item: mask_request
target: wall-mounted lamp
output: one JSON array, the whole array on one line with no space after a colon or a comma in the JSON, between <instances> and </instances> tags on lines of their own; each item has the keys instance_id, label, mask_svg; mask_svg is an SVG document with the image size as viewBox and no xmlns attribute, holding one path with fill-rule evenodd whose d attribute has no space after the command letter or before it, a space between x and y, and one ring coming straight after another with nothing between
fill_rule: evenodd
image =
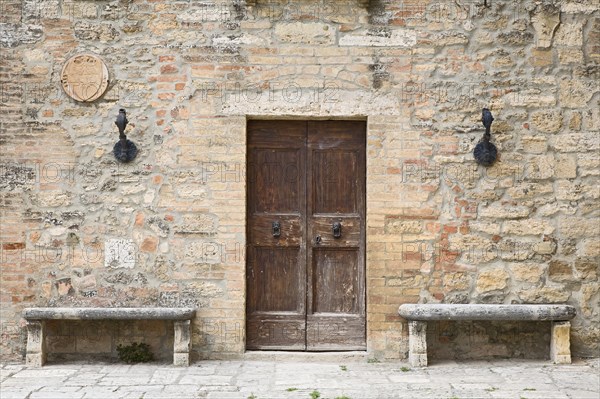
<instances>
[{"instance_id":1,"label":"wall-mounted lamp","mask_svg":"<svg viewBox=\"0 0 600 399\"><path fill-rule=\"evenodd\" d=\"M132 141L128 140L124 132L128 122L125 109L119 109L119 113L116 119L115 123L118 127L120 140L114 145L113 152L114 155L118 161L125 163L132 161L136 156L138 151L135 145Z\"/></svg>"},{"instance_id":2,"label":"wall-mounted lamp","mask_svg":"<svg viewBox=\"0 0 600 399\"><path fill-rule=\"evenodd\" d=\"M486 131L483 137L475 147L473 152L476 162L481 165L487 167L492 165L495 161L497 157L497 149L495 145L490 142L491 136L491 125L494 119L489 109L483 107L482 112L482 122L486 129Z\"/></svg>"}]
</instances>

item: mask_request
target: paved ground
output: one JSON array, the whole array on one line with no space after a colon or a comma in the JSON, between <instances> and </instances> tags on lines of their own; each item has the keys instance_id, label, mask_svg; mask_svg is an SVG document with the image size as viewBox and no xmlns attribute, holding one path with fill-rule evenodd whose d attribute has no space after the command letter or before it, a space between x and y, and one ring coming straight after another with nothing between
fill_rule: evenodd
<instances>
[{"instance_id":1,"label":"paved ground","mask_svg":"<svg viewBox=\"0 0 600 399\"><path fill-rule=\"evenodd\" d=\"M600 399L600 359L575 361L573 365L553 365L547 361L513 360L465 362L439 362L425 369L411 369L402 363L374 363L349 360L345 364L330 361L314 361L253 360L233 361L201 361L188 368L177 368L167 364L133 365L68 363L49 365L39 369L26 368L21 364L5 364L1 366L0 399L21 398L97 398L101 399L116 398L171 398L184 399L191 398L282 399L293 398L312 399L339 398L364 399L379 398L383 399L402 398L418 399L429 398L473 398L550 399L557 398Z\"/></svg>"}]
</instances>

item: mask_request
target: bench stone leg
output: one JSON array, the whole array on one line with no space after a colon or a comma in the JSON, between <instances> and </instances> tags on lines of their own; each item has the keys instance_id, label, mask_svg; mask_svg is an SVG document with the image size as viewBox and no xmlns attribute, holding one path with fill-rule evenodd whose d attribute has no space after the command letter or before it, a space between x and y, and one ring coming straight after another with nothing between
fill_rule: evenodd
<instances>
[{"instance_id":1,"label":"bench stone leg","mask_svg":"<svg viewBox=\"0 0 600 399\"><path fill-rule=\"evenodd\" d=\"M409 361L412 367L426 367L428 363L427 356L427 345L426 340L427 322L419 321L408 321L409 329Z\"/></svg>"},{"instance_id":2,"label":"bench stone leg","mask_svg":"<svg viewBox=\"0 0 600 399\"><path fill-rule=\"evenodd\" d=\"M47 355L46 348L45 321L37 320L33 320L27 322L27 332L26 363L27 367L41 367L45 364Z\"/></svg>"},{"instance_id":3,"label":"bench stone leg","mask_svg":"<svg viewBox=\"0 0 600 399\"><path fill-rule=\"evenodd\" d=\"M570 321L562 321L560 322L552 322L550 356L553 363L560 364L571 364L570 341Z\"/></svg>"},{"instance_id":4,"label":"bench stone leg","mask_svg":"<svg viewBox=\"0 0 600 399\"><path fill-rule=\"evenodd\" d=\"M191 331L190 324L191 326L191 320L186 320L182 321L174 321L174 366L189 366L190 362L190 353Z\"/></svg>"}]
</instances>

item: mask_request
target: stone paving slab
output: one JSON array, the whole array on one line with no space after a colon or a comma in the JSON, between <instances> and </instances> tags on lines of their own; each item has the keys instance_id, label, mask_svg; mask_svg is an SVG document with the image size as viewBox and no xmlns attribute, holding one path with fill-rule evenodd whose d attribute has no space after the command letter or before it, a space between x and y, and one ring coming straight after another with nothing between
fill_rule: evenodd
<instances>
[{"instance_id":1,"label":"stone paving slab","mask_svg":"<svg viewBox=\"0 0 600 399\"><path fill-rule=\"evenodd\" d=\"M0 399L109 399L114 398L137 399L316 399L344 399L483 399L600 399L600 359L577 360L571 365L554 365L546 361L515 360L448 362L440 361L422 369L413 369L404 363L394 362L372 363L343 359L339 362L328 361L262 361L252 360L230 361L200 361L187 368L158 363L141 365L93 364L82 363L50 364L40 369L28 368L21 364L0 364Z\"/></svg>"}]
</instances>

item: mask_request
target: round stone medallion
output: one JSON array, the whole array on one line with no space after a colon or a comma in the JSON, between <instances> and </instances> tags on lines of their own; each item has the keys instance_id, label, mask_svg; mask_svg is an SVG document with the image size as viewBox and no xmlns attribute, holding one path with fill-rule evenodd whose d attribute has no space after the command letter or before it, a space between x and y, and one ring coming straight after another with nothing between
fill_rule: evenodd
<instances>
[{"instance_id":1,"label":"round stone medallion","mask_svg":"<svg viewBox=\"0 0 600 399\"><path fill-rule=\"evenodd\" d=\"M107 66L98 56L91 54L80 54L72 57L64 64L61 74L61 83L65 93L76 101L85 102L91 102L97 99L103 95L107 89L109 82L109 75Z\"/></svg>"}]
</instances>

